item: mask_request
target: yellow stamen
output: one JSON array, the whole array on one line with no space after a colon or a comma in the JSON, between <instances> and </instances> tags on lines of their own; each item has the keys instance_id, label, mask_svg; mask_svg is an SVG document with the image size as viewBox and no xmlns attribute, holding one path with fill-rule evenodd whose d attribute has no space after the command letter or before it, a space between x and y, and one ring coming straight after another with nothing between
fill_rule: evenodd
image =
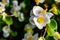
<instances>
[{"instance_id":1,"label":"yellow stamen","mask_svg":"<svg viewBox=\"0 0 60 40\"><path fill-rule=\"evenodd\" d=\"M40 12L46 14L46 10L40 10Z\"/></svg>"},{"instance_id":2,"label":"yellow stamen","mask_svg":"<svg viewBox=\"0 0 60 40\"><path fill-rule=\"evenodd\" d=\"M33 38L32 37L28 37L28 40L33 40Z\"/></svg>"},{"instance_id":3,"label":"yellow stamen","mask_svg":"<svg viewBox=\"0 0 60 40\"><path fill-rule=\"evenodd\" d=\"M45 22L45 18L43 17L38 17L37 22L41 24Z\"/></svg>"},{"instance_id":4,"label":"yellow stamen","mask_svg":"<svg viewBox=\"0 0 60 40\"><path fill-rule=\"evenodd\" d=\"M0 11L2 11L2 7L0 7Z\"/></svg>"},{"instance_id":5,"label":"yellow stamen","mask_svg":"<svg viewBox=\"0 0 60 40\"><path fill-rule=\"evenodd\" d=\"M2 0L2 3L5 4L6 4L6 0Z\"/></svg>"},{"instance_id":6,"label":"yellow stamen","mask_svg":"<svg viewBox=\"0 0 60 40\"><path fill-rule=\"evenodd\" d=\"M39 4L39 0L35 0L37 6Z\"/></svg>"},{"instance_id":7,"label":"yellow stamen","mask_svg":"<svg viewBox=\"0 0 60 40\"><path fill-rule=\"evenodd\" d=\"M48 8L48 5L46 4L44 4L45 8Z\"/></svg>"},{"instance_id":8,"label":"yellow stamen","mask_svg":"<svg viewBox=\"0 0 60 40\"><path fill-rule=\"evenodd\" d=\"M8 30L8 26L7 27L6 25L5 30Z\"/></svg>"}]
</instances>

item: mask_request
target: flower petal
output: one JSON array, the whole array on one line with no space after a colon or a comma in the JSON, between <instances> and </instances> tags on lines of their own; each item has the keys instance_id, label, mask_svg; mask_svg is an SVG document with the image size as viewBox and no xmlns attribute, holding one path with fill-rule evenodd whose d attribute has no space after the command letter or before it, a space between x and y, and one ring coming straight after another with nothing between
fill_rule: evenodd
<instances>
[{"instance_id":1,"label":"flower petal","mask_svg":"<svg viewBox=\"0 0 60 40\"><path fill-rule=\"evenodd\" d=\"M21 22L25 21L24 20L24 14L22 13L20 13L18 17L18 20Z\"/></svg>"},{"instance_id":2,"label":"flower petal","mask_svg":"<svg viewBox=\"0 0 60 40\"><path fill-rule=\"evenodd\" d=\"M40 0L40 3L42 3L46 0Z\"/></svg>"},{"instance_id":3,"label":"flower petal","mask_svg":"<svg viewBox=\"0 0 60 40\"><path fill-rule=\"evenodd\" d=\"M3 35L6 39L9 35L9 33L3 33Z\"/></svg>"},{"instance_id":4,"label":"flower petal","mask_svg":"<svg viewBox=\"0 0 60 40\"><path fill-rule=\"evenodd\" d=\"M38 40L38 33L33 36L33 40Z\"/></svg>"},{"instance_id":5,"label":"flower petal","mask_svg":"<svg viewBox=\"0 0 60 40\"><path fill-rule=\"evenodd\" d=\"M5 25L2 30L4 33L9 33L10 31L10 26L7 31L5 28L7 27Z\"/></svg>"},{"instance_id":6,"label":"flower petal","mask_svg":"<svg viewBox=\"0 0 60 40\"><path fill-rule=\"evenodd\" d=\"M37 16L40 14L40 10L44 9L43 8L39 6L34 6L33 9L33 13L36 17Z\"/></svg>"},{"instance_id":7,"label":"flower petal","mask_svg":"<svg viewBox=\"0 0 60 40\"><path fill-rule=\"evenodd\" d=\"M32 37L32 34L26 33L24 37L24 38L28 39L28 37Z\"/></svg>"},{"instance_id":8,"label":"flower petal","mask_svg":"<svg viewBox=\"0 0 60 40\"><path fill-rule=\"evenodd\" d=\"M36 26L40 29L44 28L43 27L41 23L40 25L37 21L37 17L34 17L33 19L35 23Z\"/></svg>"},{"instance_id":9,"label":"flower petal","mask_svg":"<svg viewBox=\"0 0 60 40\"><path fill-rule=\"evenodd\" d=\"M49 17L50 19L53 15L53 14L49 12L47 12L47 14Z\"/></svg>"},{"instance_id":10,"label":"flower petal","mask_svg":"<svg viewBox=\"0 0 60 40\"><path fill-rule=\"evenodd\" d=\"M33 10L30 11L30 16L36 16L33 14Z\"/></svg>"},{"instance_id":11,"label":"flower petal","mask_svg":"<svg viewBox=\"0 0 60 40\"><path fill-rule=\"evenodd\" d=\"M33 20L34 16L31 16L29 20L32 25L36 25L35 24Z\"/></svg>"}]
</instances>

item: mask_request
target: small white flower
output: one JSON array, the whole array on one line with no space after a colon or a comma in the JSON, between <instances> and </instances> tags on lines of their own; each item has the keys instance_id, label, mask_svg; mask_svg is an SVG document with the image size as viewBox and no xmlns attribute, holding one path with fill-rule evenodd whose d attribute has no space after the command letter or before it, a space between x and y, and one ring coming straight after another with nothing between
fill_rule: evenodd
<instances>
[{"instance_id":1,"label":"small white flower","mask_svg":"<svg viewBox=\"0 0 60 40\"><path fill-rule=\"evenodd\" d=\"M30 22L32 25L36 25L39 29L42 29L45 25L46 27L46 24L50 23L50 18L51 18L53 14L49 12L45 12L47 11L42 8L38 6L34 6L33 9L33 11L32 11L34 15L33 14L30 18ZM32 13L31 12L31 14L32 14Z\"/></svg>"},{"instance_id":2,"label":"small white flower","mask_svg":"<svg viewBox=\"0 0 60 40\"><path fill-rule=\"evenodd\" d=\"M9 33L3 33L3 35L5 38L9 37Z\"/></svg>"},{"instance_id":3,"label":"small white flower","mask_svg":"<svg viewBox=\"0 0 60 40\"><path fill-rule=\"evenodd\" d=\"M9 0L2 0L2 3L5 5L9 4Z\"/></svg>"},{"instance_id":4,"label":"small white flower","mask_svg":"<svg viewBox=\"0 0 60 40\"><path fill-rule=\"evenodd\" d=\"M24 14L23 13L19 13L18 16L18 20L21 22L25 21L24 20Z\"/></svg>"},{"instance_id":5,"label":"small white flower","mask_svg":"<svg viewBox=\"0 0 60 40\"><path fill-rule=\"evenodd\" d=\"M14 0L13 3L14 6L18 5L18 1L16 0Z\"/></svg>"},{"instance_id":6,"label":"small white flower","mask_svg":"<svg viewBox=\"0 0 60 40\"><path fill-rule=\"evenodd\" d=\"M9 0L7 0L6 1L9 5Z\"/></svg>"},{"instance_id":7,"label":"small white flower","mask_svg":"<svg viewBox=\"0 0 60 40\"><path fill-rule=\"evenodd\" d=\"M2 30L4 34L5 33L9 33L10 31L10 26L4 26Z\"/></svg>"},{"instance_id":8,"label":"small white flower","mask_svg":"<svg viewBox=\"0 0 60 40\"><path fill-rule=\"evenodd\" d=\"M18 4L17 0L14 0L13 3L12 10L11 8L11 13L14 13L19 12L20 8L18 5Z\"/></svg>"},{"instance_id":9,"label":"small white flower","mask_svg":"<svg viewBox=\"0 0 60 40\"><path fill-rule=\"evenodd\" d=\"M21 8L19 8L17 0L14 0L13 3L13 8L16 12L17 11Z\"/></svg>"},{"instance_id":10,"label":"small white flower","mask_svg":"<svg viewBox=\"0 0 60 40\"><path fill-rule=\"evenodd\" d=\"M5 5L0 2L0 12L1 14L4 10L5 12Z\"/></svg>"},{"instance_id":11,"label":"small white flower","mask_svg":"<svg viewBox=\"0 0 60 40\"><path fill-rule=\"evenodd\" d=\"M6 26L4 26L2 30L3 31L3 35L6 39L9 35L10 33L10 25Z\"/></svg>"},{"instance_id":12,"label":"small white flower","mask_svg":"<svg viewBox=\"0 0 60 40\"><path fill-rule=\"evenodd\" d=\"M18 5L17 6L13 6L14 13L16 11L17 13L20 9Z\"/></svg>"},{"instance_id":13,"label":"small white flower","mask_svg":"<svg viewBox=\"0 0 60 40\"><path fill-rule=\"evenodd\" d=\"M26 33L24 37L25 38L21 40L38 40L38 34L35 34L33 37L32 34L30 34Z\"/></svg>"},{"instance_id":14,"label":"small white flower","mask_svg":"<svg viewBox=\"0 0 60 40\"><path fill-rule=\"evenodd\" d=\"M24 7L26 6L24 2L22 2L21 4L20 2L20 7L26 8Z\"/></svg>"},{"instance_id":15,"label":"small white flower","mask_svg":"<svg viewBox=\"0 0 60 40\"><path fill-rule=\"evenodd\" d=\"M43 37L41 37L37 40L45 40L45 38Z\"/></svg>"},{"instance_id":16,"label":"small white flower","mask_svg":"<svg viewBox=\"0 0 60 40\"><path fill-rule=\"evenodd\" d=\"M55 0L56 2L60 2L60 0Z\"/></svg>"}]
</instances>

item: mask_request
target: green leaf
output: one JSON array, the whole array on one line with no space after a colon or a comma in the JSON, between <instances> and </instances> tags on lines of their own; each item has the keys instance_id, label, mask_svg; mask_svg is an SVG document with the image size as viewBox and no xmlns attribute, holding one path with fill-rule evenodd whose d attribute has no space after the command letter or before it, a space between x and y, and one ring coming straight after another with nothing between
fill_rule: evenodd
<instances>
[{"instance_id":1,"label":"green leaf","mask_svg":"<svg viewBox=\"0 0 60 40\"><path fill-rule=\"evenodd\" d=\"M6 24L11 25L13 22L11 17L9 16L7 16L2 20L6 22Z\"/></svg>"},{"instance_id":2,"label":"green leaf","mask_svg":"<svg viewBox=\"0 0 60 40\"><path fill-rule=\"evenodd\" d=\"M48 27L47 33L49 36L53 36L54 34L54 30L52 28Z\"/></svg>"},{"instance_id":3,"label":"green leaf","mask_svg":"<svg viewBox=\"0 0 60 40\"><path fill-rule=\"evenodd\" d=\"M47 25L50 27L54 30L57 30L57 22L53 19L51 19L51 22Z\"/></svg>"},{"instance_id":4,"label":"green leaf","mask_svg":"<svg viewBox=\"0 0 60 40\"><path fill-rule=\"evenodd\" d=\"M0 14L0 23L3 23L2 16Z\"/></svg>"},{"instance_id":5,"label":"green leaf","mask_svg":"<svg viewBox=\"0 0 60 40\"><path fill-rule=\"evenodd\" d=\"M18 36L17 35L17 32L15 31L11 31L11 35L14 37Z\"/></svg>"},{"instance_id":6,"label":"green leaf","mask_svg":"<svg viewBox=\"0 0 60 40\"><path fill-rule=\"evenodd\" d=\"M52 37L48 36L47 35L45 39L48 40L56 40Z\"/></svg>"},{"instance_id":7,"label":"green leaf","mask_svg":"<svg viewBox=\"0 0 60 40\"><path fill-rule=\"evenodd\" d=\"M57 10L60 15L60 9Z\"/></svg>"}]
</instances>

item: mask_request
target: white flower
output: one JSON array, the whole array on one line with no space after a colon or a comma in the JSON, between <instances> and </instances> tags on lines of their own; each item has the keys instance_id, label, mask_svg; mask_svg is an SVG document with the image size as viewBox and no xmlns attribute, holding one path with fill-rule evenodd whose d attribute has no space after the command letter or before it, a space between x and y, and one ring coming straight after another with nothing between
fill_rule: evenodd
<instances>
[{"instance_id":1,"label":"white flower","mask_svg":"<svg viewBox=\"0 0 60 40\"><path fill-rule=\"evenodd\" d=\"M2 3L5 5L9 4L9 0L2 0Z\"/></svg>"},{"instance_id":2,"label":"white flower","mask_svg":"<svg viewBox=\"0 0 60 40\"><path fill-rule=\"evenodd\" d=\"M14 0L13 3L14 6L18 5L18 1L16 0Z\"/></svg>"},{"instance_id":3,"label":"white flower","mask_svg":"<svg viewBox=\"0 0 60 40\"><path fill-rule=\"evenodd\" d=\"M3 35L6 39L9 35L9 33L3 33Z\"/></svg>"},{"instance_id":4,"label":"white flower","mask_svg":"<svg viewBox=\"0 0 60 40\"><path fill-rule=\"evenodd\" d=\"M25 21L24 20L24 14L23 13L19 13L18 16L18 20L21 22Z\"/></svg>"},{"instance_id":5,"label":"white flower","mask_svg":"<svg viewBox=\"0 0 60 40\"><path fill-rule=\"evenodd\" d=\"M60 0L55 0L56 2L60 2Z\"/></svg>"},{"instance_id":6,"label":"white flower","mask_svg":"<svg viewBox=\"0 0 60 40\"><path fill-rule=\"evenodd\" d=\"M19 11L20 8L19 8L17 0L14 0L13 3L13 10L15 11Z\"/></svg>"},{"instance_id":7,"label":"white flower","mask_svg":"<svg viewBox=\"0 0 60 40\"><path fill-rule=\"evenodd\" d=\"M25 38L21 40L38 40L38 34L35 34L33 37L32 34L30 34L26 33L24 37Z\"/></svg>"},{"instance_id":8,"label":"white flower","mask_svg":"<svg viewBox=\"0 0 60 40\"><path fill-rule=\"evenodd\" d=\"M5 12L5 5L0 2L0 12L1 14L4 10Z\"/></svg>"},{"instance_id":9,"label":"white flower","mask_svg":"<svg viewBox=\"0 0 60 40\"><path fill-rule=\"evenodd\" d=\"M9 35L10 31L10 25L6 26L4 26L2 30L3 31L3 35L6 39Z\"/></svg>"},{"instance_id":10,"label":"white flower","mask_svg":"<svg viewBox=\"0 0 60 40\"><path fill-rule=\"evenodd\" d=\"M9 0L7 0L6 1L9 5Z\"/></svg>"},{"instance_id":11,"label":"white flower","mask_svg":"<svg viewBox=\"0 0 60 40\"><path fill-rule=\"evenodd\" d=\"M45 38L43 37L41 37L37 40L45 40Z\"/></svg>"},{"instance_id":12,"label":"white flower","mask_svg":"<svg viewBox=\"0 0 60 40\"><path fill-rule=\"evenodd\" d=\"M20 7L26 8L24 7L26 6L24 2L22 2L21 4L20 2Z\"/></svg>"},{"instance_id":13,"label":"white flower","mask_svg":"<svg viewBox=\"0 0 60 40\"><path fill-rule=\"evenodd\" d=\"M20 8L18 5L18 4L17 0L14 0L13 3L12 10L11 8L11 13L14 13L19 12Z\"/></svg>"},{"instance_id":14,"label":"white flower","mask_svg":"<svg viewBox=\"0 0 60 40\"><path fill-rule=\"evenodd\" d=\"M5 33L9 33L10 31L10 26L4 26L2 30L4 34Z\"/></svg>"},{"instance_id":15,"label":"white flower","mask_svg":"<svg viewBox=\"0 0 60 40\"><path fill-rule=\"evenodd\" d=\"M46 27L46 24L50 23L50 18L51 18L53 14L49 12L45 12L47 11L42 8L38 6L34 6L33 9L33 11L32 11L34 15L33 14L30 18L30 22L32 25L36 25L39 29L42 29L45 25ZM32 14L32 13L31 12L31 14Z\"/></svg>"}]
</instances>

